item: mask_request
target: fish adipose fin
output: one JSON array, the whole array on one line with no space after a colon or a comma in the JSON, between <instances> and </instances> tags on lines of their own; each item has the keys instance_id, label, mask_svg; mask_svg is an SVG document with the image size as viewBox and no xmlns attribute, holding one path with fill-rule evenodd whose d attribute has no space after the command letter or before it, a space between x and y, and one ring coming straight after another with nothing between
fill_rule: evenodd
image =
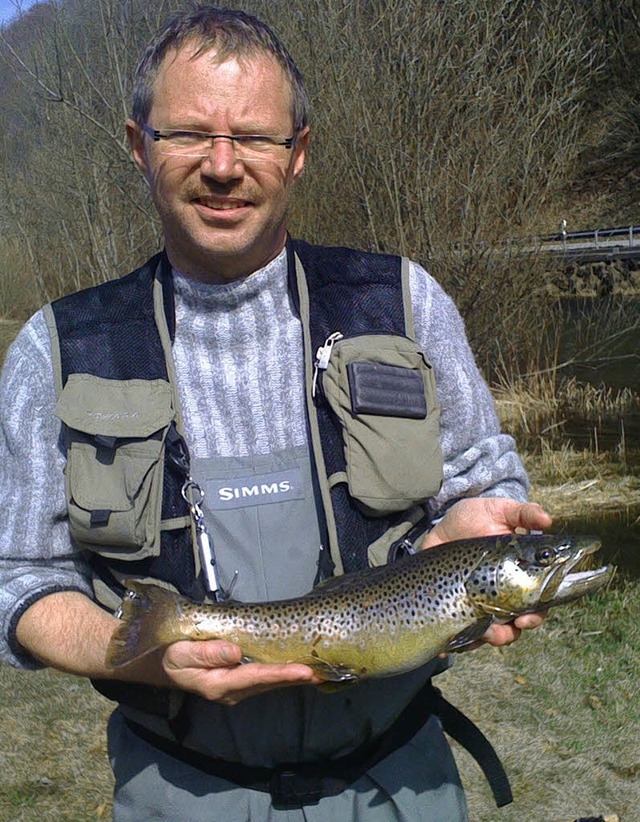
<instances>
[{"instance_id":1,"label":"fish adipose fin","mask_svg":"<svg viewBox=\"0 0 640 822\"><path fill-rule=\"evenodd\" d=\"M488 628L493 623L493 617L488 615L466 628L451 639L444 650L447 651L456 651L461 650L467 646L479 640Z\"/></svg>"},{"instance_id":2,"label":"fish adipose fin","mask_svg":"<svg viewBox=\"0 0 640 822\"><path fill-rule=\"evenodd\" d=\"M117 668L174 641L178 638L174 632L163 631L163 626L176 621L177 611L178 595L159 586L136 583L130 580L126 585L128 589L121 606L121 621L114 631L107 649L106 664L108 668Z\"/></svg>"}]
</instances>

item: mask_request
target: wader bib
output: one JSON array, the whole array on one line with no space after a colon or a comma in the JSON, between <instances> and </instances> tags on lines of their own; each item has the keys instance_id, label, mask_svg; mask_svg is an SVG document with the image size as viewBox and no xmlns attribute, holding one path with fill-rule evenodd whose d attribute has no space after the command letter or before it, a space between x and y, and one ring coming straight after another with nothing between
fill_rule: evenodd
<instances>
[{"instance_id":1,"label":"wader bib","mask_svg":"<svg viewBox=\"0 0 640 822\"><path fill-rule=\"evenodd\" d=\"M222 581L236 599L272 599L302 594L334 566L338 573L388 561L389 552L425 514L421 504L437 492L441 479L436 392L430 367L412 339L406 267L399 259L288 242L290 291L303 331L310 451L293 450L257 460L195 460L188 467L205 492L206 519L212 532ZM188 458L172 374L171 349L173 318L171 275L166 257L160 255L126 278L57 301L48 314L53 337L59 341L59 405L68 456L66 478L71 534L91 557L97 599L107 607L117 606L125 577L159 581L198 601L205 595L197 553L193 551L188 509L180 494ZM204 757L232 765L224 773L235 783L271 793L272 800L294 806L318 802L329 793L345 792L345 784L330 785L317 760L357 754L356 760L342 763L355 780L378 761L366 751L381 738L385 758L406 743L437 707L446 715L428 680L442 665L437 661L419 670L390 680L360 683L343 694L322 694L311 688L285 689L246 701L228 728L229 708L168 690L111 682L95 683L99 690L122 703L121 712L141 738L201 771ZM279 742L277 728L298 726L303 716L305 725L298 751L292 754L290 738ZM269 762L252 735L270 716ZM295 774L297 758L312 764L310 773ZM402 713L409 703L419 722ZM273 770L269 778L251 768ZM281 763L290 765L283 780ZM303 545L295 537L304 532Z\"/></svg>"}]
</instances>

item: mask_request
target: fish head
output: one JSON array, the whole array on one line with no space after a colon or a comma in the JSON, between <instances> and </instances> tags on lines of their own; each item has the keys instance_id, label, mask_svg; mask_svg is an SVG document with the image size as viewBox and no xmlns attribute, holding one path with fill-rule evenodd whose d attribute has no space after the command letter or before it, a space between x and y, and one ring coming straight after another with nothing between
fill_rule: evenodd
<instances>
[{"instance_id":1,"label":"fish head","mask_svg":"<svg viewBox=\"0 0 640 822\"><path fill-rule=\"evenodd\" d=\"M614 568L606 567L590 570L578 570L584 563L585 559L598 550L601 544L597 538L589 536L505 535L496 538L466 580L465 585L468 597L480 611L491 614L497 618L508 619L521 614L542 611L552 606L571 601L604 585L612 578Z\"/></svg>"}]
</instances>

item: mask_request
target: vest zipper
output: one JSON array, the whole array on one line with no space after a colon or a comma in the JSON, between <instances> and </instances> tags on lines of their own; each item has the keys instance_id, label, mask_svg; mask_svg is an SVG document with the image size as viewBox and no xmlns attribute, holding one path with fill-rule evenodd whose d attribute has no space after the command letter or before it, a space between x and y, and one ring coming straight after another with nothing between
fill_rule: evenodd
<instances>
[{"instance_id":1,"label":"vest zipper","mask_svg":"<svg viewBox=\"0 0 640 822\"><path fill-rule=\"evenodd\" d=\"M325 341L323 345L318 348L314 365L314 369L312 385L312 397L315 398L319 373L320 370L326 370L329 364L334 344L343 338L343 334L338 331L332 333Z\"/></svg>"}]
</instances>

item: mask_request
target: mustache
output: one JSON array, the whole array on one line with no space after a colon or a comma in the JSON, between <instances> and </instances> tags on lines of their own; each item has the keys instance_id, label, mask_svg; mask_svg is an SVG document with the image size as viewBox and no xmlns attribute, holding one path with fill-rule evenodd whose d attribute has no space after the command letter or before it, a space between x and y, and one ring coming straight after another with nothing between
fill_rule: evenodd
<instances>
[{"instance_id":1,"label":"mustache","mask_svg":"<svg viewBox=\"0 0 640 822\"><path fill-rule=\"evenodd\" d=\"M224 184L214 184L207 186L195 186L187 190L187 195L189 199L197 199L209 197L231 197L244 200L253 200L252 194L233 184L226 185Z\"/></svg>"}]
</instances>

